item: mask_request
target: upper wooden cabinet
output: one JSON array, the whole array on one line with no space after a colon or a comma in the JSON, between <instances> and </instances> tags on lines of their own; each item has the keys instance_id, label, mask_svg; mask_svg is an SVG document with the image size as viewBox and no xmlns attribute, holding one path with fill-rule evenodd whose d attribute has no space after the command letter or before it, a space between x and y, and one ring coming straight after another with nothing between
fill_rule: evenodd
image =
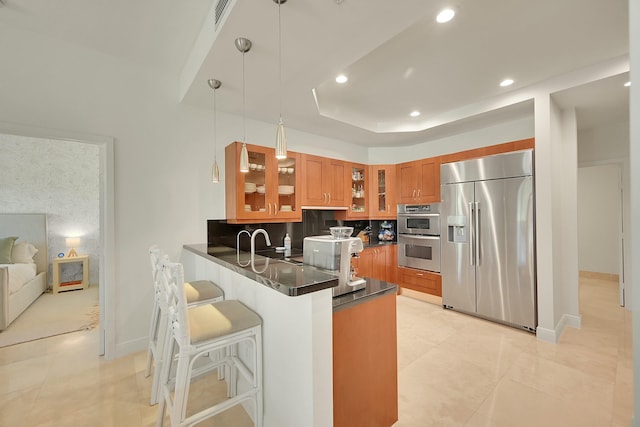
<instances>
[{"instance_id":1,"label":"upper wooden cabinet","mask_svg":"<svg viewBox=\"0 0 640 427\"><path fill-rule=\"evenodd\" d=\"M351 199L350 185L351 179L350 169L347 162L323 157L305 154L300 155L302 171L302 188L301 205L305 206L322 207L326 208L331 207L348 207Z\"/></svg>"},{"instance_id":2,"label":"upper wooden cabinet","mask_svg":"<svg viewBox=\"0 0 640 427\"><path fill-rule=\"evenodd\" d=\"M349 200L347 211L336 211L335 218L339 220L361 219L370 217L370 188L371 184L370 171L368 166L363 164L345 162L350 173L350 176L346 183L347 187L347 196Z\"/></svg>"},{"instance_id":3,"label":"upper wooden cabinet","mask_svg":"<svg viewBox=\"0 0 640 427\"><path fill-rule=\"evenodd\" d=\"M411 162L402 163L397 166L397 178L398 182L397 187L398 192L397 203L433 203L440 202L440 157L435 157Z\"/></svg>"},{"instance_id":4,"label":"upper wooden cabinet","mask_svg":"<svg viewBox=\"0 0 640 427\"><path fill-rule=\"evenodd\" d=\"M370 165L369 168L369 218L376 219L396 219L397 212L396 203L396 165Z\"/></svg>"},{"instance_id":5,"label":"upper wooden cabinet","mask_svg":"<svg viewBox=\"0 0 640 427\"><path fill-rule=\"evenodd\" d=\"M272 148L247 144L248 149L250 170L243 174L239 169L242 142L235 142L225 147L225 169L226 213L227 221L231 223L242 223L296 221L302 221L302 211L300 207L300 154L289 151L286 159L279 160L275 158L275 150Z\"/></svg>"}]
</instances>

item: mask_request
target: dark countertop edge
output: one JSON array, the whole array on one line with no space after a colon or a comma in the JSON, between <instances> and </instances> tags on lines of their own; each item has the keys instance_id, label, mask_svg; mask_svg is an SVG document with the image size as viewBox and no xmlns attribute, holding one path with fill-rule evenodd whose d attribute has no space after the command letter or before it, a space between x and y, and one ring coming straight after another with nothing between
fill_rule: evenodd
<instances>
[{"instance_id":1,"label":"dark countertop edge","mask_svg":"<svg viewBox=\"0 0 640 427\"><path fill-rule=\"evenodd\" d=\"M285 295L294 297L330 288L337 286L338 282L337 277L321 282L310 283L299 286L289 286L275 282L271 279L264 278L259 274L230 263L206 252L203 252L199 247L209 248L207 244L184 244L183 248L188 251L203 257L240 274L251 279L264 286L269 287ZM292 268L301 268L301 267L291 263ZM272 283L276 286L272 286L267 283ZM235 251L232 247L228 249Z\"/></svg>"},{"instance_id":2,"label":"dark countertop edge","mask_svg":"<svg viewBox=\"0 0 640 427\"><path fill-rule=\"evenodd\" d=\"M338 312L372 300L373 299L390 294L390 293L397 294L398 285L375 279L366 279L367 283L365 288L355 292L338 296L333 298L333 313Z\"/></svg>"}]
</instances>

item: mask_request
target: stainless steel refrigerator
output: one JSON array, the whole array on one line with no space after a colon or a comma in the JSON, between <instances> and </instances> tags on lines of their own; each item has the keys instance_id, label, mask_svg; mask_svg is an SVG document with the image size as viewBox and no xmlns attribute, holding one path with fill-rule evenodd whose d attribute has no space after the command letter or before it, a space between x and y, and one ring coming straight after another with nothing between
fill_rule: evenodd
<instances>
[{"instance_id":1,"label":"stainless steel refrigerator","mask_svg":"<svg viewBox=\"0 0 640 427\"><path fill-rule=\"evenodd\" d=\"M452 309L515 326L534 332L537 325L535 248L535 223L533 161L533 150L526 150L441 165L441 240L442 305L446 308Z\"/></svg>"}]
</instances>

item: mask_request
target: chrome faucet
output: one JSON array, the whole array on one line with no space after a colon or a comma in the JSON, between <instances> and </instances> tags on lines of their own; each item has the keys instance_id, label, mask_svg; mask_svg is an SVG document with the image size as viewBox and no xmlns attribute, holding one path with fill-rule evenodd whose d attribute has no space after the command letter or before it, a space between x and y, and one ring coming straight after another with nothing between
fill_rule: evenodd
<instances>
[{"instance_id":1,"label":"chrome faucet","mask_svg":"<svg viewBox=\"0 0 640 427\"><path fill-rule=\"evenodd\" d=\"M240 236L245 233L251 238L251 234L247 230L243 229L237 234L236 243L237 257L237 261L240 265L240 245L239 240L240 242Z\"/></svg>"},{"instance_id":2,"label":"chrome faucet","mask_svg":"<svg viewBox=\"0 0 640 427\"><path fill-rule=\"evenodd\" d=\"M255 253L255 239L258 234L263 234L265 238L266 244L267 246L271 246L271 244L269 236L266 230L262 229L256 229L251 235L251 254L252 258L254 257Z\"/></svg>"}]
</instances>

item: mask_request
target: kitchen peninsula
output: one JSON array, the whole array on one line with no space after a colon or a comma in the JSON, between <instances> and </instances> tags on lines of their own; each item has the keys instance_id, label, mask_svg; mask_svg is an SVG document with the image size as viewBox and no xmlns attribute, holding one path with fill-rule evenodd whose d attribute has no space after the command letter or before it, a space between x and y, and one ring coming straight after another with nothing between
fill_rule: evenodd
<instances>
[{"instance_id":1,"label":"kitchen peninsula","mask_svg":"<svg viewBox=\"0 0 640 427\"><path fill-rule=\"evenodd\" d=\"M370 331L353 331L353 327L366 328L366 318L383 315L375 310L385 310L384 316L390 319L382 330L389 335L386 344L385 360L379 360L378 348L363 349L358 353L377 360L362 360L364 366L379 367L380 363L393 367L391 384L385 384L386 394L378 395L376 399L384 398L387 408L383 414L390 427L397 419L397 400L395 306L396 286L377 280L368 280L366 289L333 299L331 290L337 283L337 276L304 264L271 259L257 254L252 258L249 253L222 246L209 246L205 244L185 245L181 261L185 266L185 280L211 279L224 289L226 299L239 299L263 318L264 408L264 427L299 426L334 426L334 412L345 415L344 401L337 396L346 393L354 380L370 380L360 372L346 378L347 373L340 372L343 381L334 381L335 367L343 369L354 362L352 354L341 354L341 348L334 348L336 332L340 335L337 342L345 342L345 337L380 333L377 321L370 324ZM377 378L375 384L357 384L362 390L381 386ZM356 408L353 417L368 416L365 411ZM365 319L358 319L361 308L365 308ZM334 321L340 325L341 331L336 331ZM353 319L354 327L344 320Z\"/></svg>"}]
</instances>

